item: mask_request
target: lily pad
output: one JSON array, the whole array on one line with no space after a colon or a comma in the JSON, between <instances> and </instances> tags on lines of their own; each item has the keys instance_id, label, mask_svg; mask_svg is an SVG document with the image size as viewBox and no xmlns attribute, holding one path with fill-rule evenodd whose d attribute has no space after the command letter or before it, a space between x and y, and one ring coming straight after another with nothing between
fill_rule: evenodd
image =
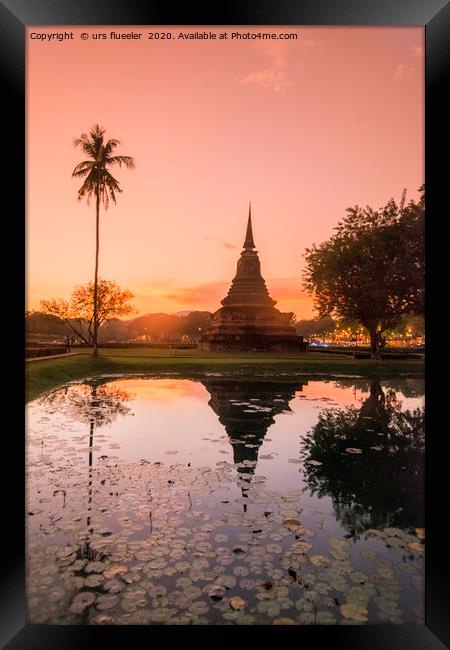
<instances>
[{"instance_id":1,"label":"lily pad","mask_svg":"<svg viewBox=\"0 0 450 650\"><path fill-rule=\"evenodd\" d=\"M99 586L105 581L105 577L103 575L97 574L91 574L85 578L84 585L87 587L94 588Z\"/></svg>"},{"instance_id":2,"label":"lily pad","mask_svg":"<svg viewBox=\"0 0 450 650\"><path fill-rule=\"evenodd\" d=\"M95 594L91 592L81 592L75 596L70 607L70 612L76 614L81 614L85 609L93 604L96 598Z\"/></svg>"},{"instance_id":3,"label":"lily pad","mask_svg":"<svg viewBox=\"0 0 450 650\"><path fill-rule=\"evenodd\" d=\"M119 601L118 596L114 595L100 595L97 600L96 604L96 608L101 611L111 609L116 606Z\"/></svg>"},{"instance_id":4,"label":"lily pad","mask_svg":"<svg viewBox=\"0 0 450 650\"><path fill-rule=\"evenodd\" d=\"M318 567L324 564L329 564L330 561L329 558L323 555L313 555L309 557L309 561L315 566Z\"/></svg>"},{"instance_id":5,"label":"lily pad","mask_svg":"<svg viewBox=\"0 0 450 650\"><path fill-rule=\"evenodd\" d=\"M346 603L340 607L341 613L345 618L360 622L366 622L368 619L368 612L367 608L361 606L354 603Z\"/></svg>"},{"instance_id":6,"label":"lily pad","mask_svg":"<svg viewBox=\"0 0 450 650\"><path fill-rule=\"evenodd\" d=\"M285 617L282 617L274 619L273 624L274 625L296 625L296 623L293 619Z\"/></svg>"},{"instance_id":7,"label":"lily pad","mask_svg":"<svg viewBox=\"0 0 450 650\"><path fill-rule=\"evenodd\" d=\"M247 601L241 598L236 596L236 597L231 598L229 602L230 607L234 610L241 610L247 605Z\"/></svg>"}]
</instances>

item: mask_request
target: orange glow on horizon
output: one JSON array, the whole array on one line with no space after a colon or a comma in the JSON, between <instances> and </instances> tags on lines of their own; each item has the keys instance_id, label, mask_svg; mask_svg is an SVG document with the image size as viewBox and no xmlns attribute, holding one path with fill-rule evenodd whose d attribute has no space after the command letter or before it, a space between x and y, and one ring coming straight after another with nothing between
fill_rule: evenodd
<instances>
[{"instance_id":1,"label":"orange glow on horizon","mask_svg":"<svg viewBox=\"0 0 450 650\"><path fill-rule=\"evenodd\" d=\"M155 399L159 402L172 403L176 403L179 396L188 396L192 398L204 400L206 390L201 383L193 380L167 379L153 379L149 381L138 378L129 378L115 381L113 386L128 393L132 397Z\"/></svg>"},{"instance_id":2,"label":"orange glow on horizon","mask_svg":"<svg viewBox=\"0 0 450 650\"><path fill-rule=\"evenodd\" d=\"M314 317L311 297L302 290L303 249L328 238L350 205L382 207L393 196L398 202L405 186L408 199L418 197L417 190L424 182L424 29L420 27L290 27L238 27L233 30L298 33L298 41L232 41L80 40L79 33L110 32L111 27L70 27L75 40L46 42L27 39L27 309L39 309L41 299L67 298L74 286L92 280L94 271L95 208L75 198L82 179L71 179L71 172L83 156L72 140L97 122L106 129L106 137L120 139L117 153L135 157L136 169L114 168L113 172L124 191L100 218L100 275L132 290L139 314L191 310L217 311L229 288L244 241L248 204L252 200L253 231L265 282L280 311L293 311L299 320ZM160 27L121 26L119 31L162 31ZM196 31L195 27L163 27L174 33ZM53 26L26 28L39 33L56 32ZM94 59L101 75L89 74ZM226 27L208 27L207 31L232 31Z\"/></svg>"}]
</instances>

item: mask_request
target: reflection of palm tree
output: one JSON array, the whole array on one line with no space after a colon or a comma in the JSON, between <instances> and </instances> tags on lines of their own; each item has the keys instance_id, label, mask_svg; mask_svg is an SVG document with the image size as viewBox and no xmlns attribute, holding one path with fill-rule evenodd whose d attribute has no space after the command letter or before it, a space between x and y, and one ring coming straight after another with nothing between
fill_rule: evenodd
<instances>
[{"instance_id":1,"label":"reflection of palm tree","mask_svg":"<svg viewBox=\"0 0 450 650\"><path fill-rule=\"evenodd\" d=\"M94 436L95 428L110 424L120 415L126 415L132 409L124 403L130 399L130 394L111 383L107 383L100 381L94 381L89 383L71 385L60 389L40 399L39 403L49 407L49 412L58 411L66 414L74 419L89 425L88 470L88 495L86 524L89 535L93 533L92 522L93 466ZM93 559L95 555L90 548L88 539L78 554L79 558Z\"/></svg>"},{"instance_id":2,"label":"reflection of palm tree","mask_svg":"<svg viewBox=\"0 0 450 650\"><path fill-rule=\"evenodd\" d=\"M372 382L369 396L358 411L353 406L342 409L329 409L319 415L318 422L307 435L304 444L305 474L310 490L320 496L331 495L338 518L354 537L369 527L382 528L389 525L423 526L423 499L417 486L423 485L424 443L424 409L403 412L393 390L384 392L378 382ZM316 461L317 465L307 461Z\"/></svg>"}]
</instances>

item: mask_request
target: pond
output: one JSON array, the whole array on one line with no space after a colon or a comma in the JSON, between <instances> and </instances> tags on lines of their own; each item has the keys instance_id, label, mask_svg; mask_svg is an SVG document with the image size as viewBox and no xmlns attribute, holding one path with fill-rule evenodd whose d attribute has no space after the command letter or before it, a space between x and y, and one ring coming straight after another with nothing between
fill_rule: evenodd
<instances>
[{"instance_id":1,"label":"pond","mask_svg":"<svg viewBox=\"0 0 450 650\"><path fill-rule=\"evenodd\" d=\"M34 624L282 624L424 624L424 385L419 378L380 382L354 378L302 379L291 381L228 379L212 373L198 381L183 378L107 377L70 384L27 404L26 504L27 621Z\"/></svg>"}]
</instances>

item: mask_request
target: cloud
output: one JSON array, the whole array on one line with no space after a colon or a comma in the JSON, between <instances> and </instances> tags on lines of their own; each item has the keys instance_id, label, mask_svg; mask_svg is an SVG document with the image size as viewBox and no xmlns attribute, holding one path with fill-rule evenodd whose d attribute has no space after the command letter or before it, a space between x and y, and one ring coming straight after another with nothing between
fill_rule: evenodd
<instances>
[{"instance_id":1,"label":"cloud","mask_svg":"<svg viewBox=\"0 0 450 650\"><path fill-rule=\"evenodd\" d=\"M275 67L271 67L261 71L248 73L246 76L241 79L241 84L245 85L250 84L254 84L274 90L276 92L285 92L293 83L288 80L286 72Z\"/></svg>"},{"instance_id":2,"label":"cloud","mask_svg":"<svg viewBox=\"0 0 450 650\"><path fill-rule=\"evenodd\" d=\"M394 77L397 80L401 81L409 79L414 75L415 69L414 67L403 64L398 64L395 70Z\"/></svg>"},{"instance_id":3,"label":"cloud","mask_svg":"<svg viewBox=\"0 0 450 650\"><path fill-rule=\"evenodd\" d=\"M227 294L232 281L230 280L211 283L207 283L185 288L176 289L172 292L166 293L164 297L181 304L185 304L192 308L203 306L201 307L220 308L220 302ZM300 301L309 300L309 295L302 290L300 280L295 278L277 278L271 279L266 282L270 294L276 301Z\"/></svg>"},{"instance_id":4,"label":"cloud","mask_svg":"<svg viewBox=\"0 0 450 650\"><path fill-rule=\"evenodd\" d=\"M177 303L189 306L191 308L199 307L215 309L220 306L220 302L227 294L230 282L221 282L207 283L191 287L178 289L171 293L165 295L166 298Z\"/></svg>"},{"instance_id":5,"label":"cloud","mask_svg":"<svg viewBox=\"0 0 450 650\"><path fill-rule=\"evenodd\" d=\"M249 72L240 79L242 85L254 84L264 88L268 88L276 92L286 92L289 87L294 83L288 79L288 69L289 59L288 55L290 44L285 42L279 42L269 41L254 44L255 46L268 61L268 66L263 69Z\"/></svg>"},{"instance_id":6,"label":"cloud","mask_svg":"<svg viewBox=\"0 0 450 650\"><path fill-rule=\"evenodd\" d=\"M171 281L167 279L168 280L162 280L158 282L153 282L141 283L135 286L133 290L137 298L157 297L161 297L165 295L167 291L167 288Z\"/></svg>"},{"instance_id":7,"label":"cloud","mask_svg":"<svg viewBox=\"0 0 450 650\"><path fill-rule=\"evenodd\" d=\"M204 236L204 239L211 241L215 241L219 242L222 246L228 249L237 249L237 246L228 243L224 241L217 237L209 236Z\"/></svg>"}]
</instances>

